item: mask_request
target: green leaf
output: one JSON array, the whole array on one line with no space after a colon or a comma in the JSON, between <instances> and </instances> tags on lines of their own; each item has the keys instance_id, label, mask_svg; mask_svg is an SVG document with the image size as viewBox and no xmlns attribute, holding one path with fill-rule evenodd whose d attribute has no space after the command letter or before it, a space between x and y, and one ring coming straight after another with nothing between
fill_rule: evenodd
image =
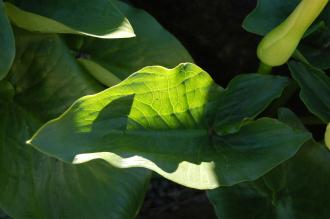
<instances>
[{"instance_id":1,"label":"green leaf","mask_svg":"<svg viewBox=\"0 0 330 219\"><path fill-rule=\"evenodd\" d=\"M300 0L258 0L257 7L249 14L247 16L244 20L242 26L247 31L255 34L264 36L281 23L287 18L296 7L299 4ZM330 24L330 15L329 17L330 6L328 5L324 10L320 17L310 29L306 32L305 37L306 37L318 30L322 29Z\"/></svg>"},{"instance_id":2,"label":"green leaf","mask_svg":"<svg viewBox=\"0 0 330 219\"><path fill-rule=\"evenodd\" d=\"M36 34L20 31L16 32L17 55L7 81L8 87L15 88L15 98L0 97L0 150L0 207L13 218L117 218L130 219L135 217L142 202L148 183L150 172L141 169L120 170L102 161L96 161L78 166L70 165L41 153L25 143L39 127L51 118L57 116L78 97L99 91L103 88L87 73L81 70L60 38L56 35Z\"/></svg>"},{"instance_id":3,"label":"green leaf","mask_svg":"<svg viewBox=\"0 0 330 219\"><path fill-rule=\"evenodd\" d=\"M216 131L220 134L224 134L236 132L241 126L244 121L248 119L254 119L259 114L275 99L279 97L288 83L286 78L275 76L266 76L258 74L247 74L236 77L232 80L219 98L215 127Z\"/></svg>"},{"instance_id":4,"label":"green leaf","mask_svg":"<svg viewBox=\"0 0 330 219\"><path fill-rule=\"evenodd\" d=\"M310 111L321 119L326 123L330 121L330 78L321 70L317 68L310 65L298 62L292 61L288 64L293 77L298 83L301 89L300 97Z\"/></svg>"},{"instance_id":5,"label":"green leaf","mask_svg":"<svg viewBox=\"0 0 330 219\"><path fill-rule=\"evenodd\" d=\"M0 80L1 80L6 76L9 71L15 56L15 45L14 38L11 26L5 12L4 4L2 0L0 0L0 52Z\"/></svg>"},{"instance_id":6,"label":"green leaf","mask_svg":"<svg viewBox=\"0 0 330 219\"><path fill-rule=\"evenodd\" d=\"M252 33L264 36L288 17L300 1L298 0L258 0L257 6L245 19L242 26L246 30Z\"/></svg>"},{"instance_id":7,"label":"green leaf","mask_svg":"<svg viewBox=\"0 0 330 219\"><path fill-rule=\"evenodd\" d=\"M10 217L9 217L3 212L4 211L0 209L0 219L10 219Z\"/></svg>"},{"instance_id":8,"label":"green leaf","mask_svg":"<svg viewBox=\"0 0 330 219\"><path fill-rule=\"evenodd\" d=\"M98 81L102 84L109 87L113 86L121 81L117 76L110 72L106 69L100 65L88 59L80 58L76 60L79 62L77 63L79 63Z\"/></svg>"},{"instance_id":9,"label":"green leaf","mask_svg":"<svg viewBox=\"0 0 330 219\"><path fill-rule=\"evenodd\" d=\"M9 17L16 25L30 31L37 31L47 33L66 33L86 35L101 38L123 38L134 37L135 35L129 22L117 8L111 0L95 0L91 1L87 0L72 0L68 1L64 0L49 0L45 1L35 0L31 0L27 1L23 0L14 0L15 4L10 3L6 3L6 9Z\"/></svg>"},{"instance_id":10,"label":"green leaf","mask_svg":"<svg viewBox=\"0 0 330 219\"><path fill-rule=\"evenodd\" d=\"M219 219L282 219L323 219L328 217L330 213L330 202L329 198L330 192L330 152L322 145L309 140L302 148L295 157L284 163L263 177L253 182L242 183L231 187L225 187L208 191L208 196L214 206L216 212ZM291 125L297 126L297 117L290 112L285 112L285 120L290 122ZM288 118L291 114L292 118Z\"/></svg>"},{"instance_id":11,"label":"green leaf","mask_svg":"<svg viewBox=\"0 0 330 219\"><path fill-rule=\"evenodd\" d=\"M286 19L298 4L301 1L297 0L258 0L258 4L256 8L247 16L242 25L244 29L252 33L264 36ZM330 9L330 5L328 4L320 16L308 30L305 34L305 39L301 42L299 46L299 50L304 54L310 63L320 68L325 69L330 68L330 52L329 47Z\"/></svg>"},{"instance_id":12,"label":"green leaf","mask_svg":"<svg viewBox=\"0 0 330 219\"><path fill-rule=\"evenodd\" d=\"M100 66L93 71L100 72L105 78L103 84L112 86L112 80L106 80L107 75L115 75L122 80L126 78L131 74L146 66L155 65L159 65L170 68L174 67L180 63L193 61L190 55L177 39L160 25L154 18L144 11L133 7L125 3L118 1L114 1L125 16L127 16L131 23L134 29L136 34L135 38L126 39L106 40L91 38L76 39L68 38L67 41L71 48L82 54L81 60L87 60L92 65ZM98 71L99 68L107 69L108 73L102 71ZM77 44L82 39L82 44L77 46L71 44ZM91 70L89 71L93 74Z\"/></svg>"},{"instance_id":13,"label":"green leaf","mask_svg":"<svg viewBox=\"0 0 330 219\"><path fill-rule=\"evenodd\" d=\"M300 120L290 109L284 108L280 108L278 111L278 116L282 122L283 122L289 125L294 128L302 130L306 130L307 131L303 124Z\"/></svg>"},{"instance_id":14,"label":"green leaf","mask_svg":"<svg viewBox=\"0 0 330 219\"><path fill-rule=\"evenodd\" d=\"M326 146L330 149L330 123L328 123L325 134L325 142Z\"/></svg>"},{"instance_id":15,"label":"green leaf","mask_svg":"<svg viewBox=\"0 0 330 219\"><path fill-rule=\"evenodd\" d=\"M299 49L304 55L310 63L316 67L323 69L329 69L330 67L330 46L329 42L330 34L329 27L326 27L326 29L322 31L318 31L318 32L305 39L303 44L301 45Z\"/></svg>"},{"instance_id":16,"label":"green leaf","mask_svg":"<svg viewBox=\"0 0 330 219\"><path fill-rule=\"evenodd\" d=\"M81 98L65 113L60 117L48 123L40 129L30 142L34 146L41 151L69 163L79 164L96 159L102 159L117 167L123 168L138 167L144 167L150 169L171 180L186 186L198 189L208 189L226 185L231 185L243 181L256 179L285 160L293 156L301 145L310 137L306 134L292 129L273 119L264 119L244 124L238 133L223 136L219 136L212 130L214 119L219 108L218 100L224 92L222 88L215 84L209 75L194 64L182 64L173 69L168 69L156 66L144 68L117 85L98 94ZM259 77L272 78L275 84L277 80L283 80L272 76L263 75ZM278 89L277 85L270 84L269 91ZM259 78L253 74L245 77ZM259 87L249 86L253 90Z\"/></svg>"}]
</instances>

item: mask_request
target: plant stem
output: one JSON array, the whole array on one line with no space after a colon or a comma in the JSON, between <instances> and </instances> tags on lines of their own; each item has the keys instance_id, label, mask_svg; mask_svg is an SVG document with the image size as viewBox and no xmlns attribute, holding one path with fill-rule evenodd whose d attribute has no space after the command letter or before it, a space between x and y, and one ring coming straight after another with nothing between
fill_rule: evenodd
<instances>
[{"instance_id":1,"label":"plant stem","mask_svg":"<svg viewBox=\"0 0 330 219\"><path fill-rule=\"evenodd\" d=\"M258 73L263 74L271 74L272 70L272 66L270 66L262 62L260 62L258 70Z\"/></svg>"}]
</instances>

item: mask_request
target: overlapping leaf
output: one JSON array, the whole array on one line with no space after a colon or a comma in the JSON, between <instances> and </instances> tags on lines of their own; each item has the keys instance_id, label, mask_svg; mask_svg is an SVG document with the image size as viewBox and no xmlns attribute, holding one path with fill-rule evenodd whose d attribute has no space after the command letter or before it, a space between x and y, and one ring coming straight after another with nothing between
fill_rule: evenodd
<instances>
[{"instance_id":1,"label":"overlapping leaf","mask_svg":"<svg viewBox=\"0 0 330 219\"><path fill-rule=\"evenodd\" d=\"M287 18L288 16L298 4L300 0L258 0L258 4L256 8L247 16L243 23L243 28L252 33L260 35L265 35Z\"/></svg>"},{"instance_id":2,"label":"overlapping leaf","mask_svg":"<svg viewBox=\"0 0 330 219\"><path fill-rule=\"evenodd\" d=\"M126 39L106 40L91 38L85 38L73 39L71 36L67 41L71 48L77 51L82 56L78 59L82 65L102 83L110 87L118 82L114 76L122 80L143 67L153 65L159 65L171 68L183 62L192 62L192 58L178 40L161 26L152 16L142 10L133 7L125 3L118 1L114 1L123 13L130 21L136 33L136 38ZM78 41L81 41L80 46Z\"/></svg>"},{"instance_id":3,"label":"overlapping leaf","mask_svg":"<svg viewBox=\"0 0 330 219\"><path fill-rule=\"evenodd\" d=\"M252 105L255 99L264 100L259 96L251 98L248 109L251 114L242 115L240 109L233 107L231 116L236 119L241 118L254 117L256 113L281 93L286 84L286 80L281 77L253 74L235 79L234 85L245 84L245 86L231 86L225 91L213 82L209 75L198 67L192 64L182 64L172 70L161 67L148 67L144 68L119 84L96 95L84 97L76 102L67 112L57 119L46 124L33 138L30 143L43 152L70 163L80 164L95 159L102 159L115 166L123 168L136 167L144 167L152 170L173 181L193 188L202 189L214 188L223 185L230 185L243 181L256 179L296 153L297 149L310 137L304 133L293 129L273 119L263 119L242 124L239 132L221 136L217 135L213 128L218 110L222 108L231 107L234 101L222 102L218 100L238 97L240 89L244 87L249 87L249 93L268 97L268 101L263 101L263 107L259 103ZM260 92L258 83L266 83L270 95ZM240 93L247 98L245 93Z\"/></svg>"},{"instance_id":4,"label":"overlapping leaf","mask_svg":"<svg viewBox=\"0 0 330 219\"><path fill-rule=\"evenodd\" d=\"M10 73L5 82L7 86L1 86L0 101L0 208L4 209L6 213L15 218L117 218L130 219L135 217L142 202L150 174L145 170L140 169L120 170L102 161L97 161L77 166L70 165L40 153L25 143L42 124L60 113L77 98L83 95L92 94L103 89L89 74L81 70L69 53L64 43L55 35L49 35L33 34L21 31L16 33L17 56Z\"/></svg>"},{"instance_id":5,"label":"overlapping leaf","mask_svg":"<svg viewBox=\"0 0 330 219\"><path fill-rule=\"evenodd\" d=\"M1 80L6 76L9 71L15 55L15 45L13 33L9 21L5 12L4 4L2 0L0 0L0 52L0 80Z\"/></svg>"},{"instance_id":6,"label":"overlapping leaf","mask_svg":"<svg viewBox=\"0 0 330 219\"><path fill-rule=\"evenodd\" d=\"M219 98L215 125L217 133L222 134L237 132L246 119L253 119L259 114L276 98L280 96L285 86L288 82L284 78L276 77L276 80L270 77L265 77L258 74L249 74L247 75L241 75L235 78L229 83L228 87Z\"/></svg>"},{"instance_id":7,"label":"overlapping leaf","mask_svg":"<svg viewBox=\"0 0 330 219\"><path fill-rule=\"evenodd\" d=\"M258 4L256 8L247 16L243 23L243 28L250 32L260 35L265 35L282 22L286 19L298 4L301 1L297 0L258 0ZM329 63L330 57L329 40L330 32L329 34L330 22L330 4L324 10L320 16L314 23L304 36L306 37L300 45L299 48L312 64L318 67L323 69L327 69L330 67Z\"/></svg>"},{"instance_id":8,"label":"overlapping leaf","mask_svg":"<svg viewBox=\"0 0 330 219\"><path fill-rule=\"evenodd\" d=\"M15 0L14 3L6 3L6 10L11 20L18 26L30 31L38 31L46 33L69 33L86 35L101 38L123 38L134 37L135 35L129 22L118 9L112 1L113 0L72 0L68 1L64 0L46 0L48 1L32 0L27 1L23 0Z\"/></svg>"},{"instance_id":9,"label":"overlapping leaf","mask_svg":"<svg viewBox=\"0 0 330 219\"><path fill-rule=\"evenodd\" d=\"M300 96L302 100L310 111L314 114L320 118L327 124L330 120L330 78L321 70L317 68L310 65L294 61L290 61L289 65L293 78L297 81L301 89Z\"/></svg>"},{"instance_id":10,"label":"overlapping leaf","mask_svg":"<svg viewBox=\"0 0 330 219\"><path fill-rule=\"evenodd\" d=\"M329 198L330 192L330 184L329 180L330 174L330 153L323 145L310 141L303 146L296 156L275 169L263 177L253 182L244 183L230 187L221 188L209 191L208 195L213 204L219 219L239 219L243 218L250 219L309 219L323 219L328 217L330 213L330 202ZM302 126L297 118L290 111L286 110L280 113L280 117L295 128L301 128Z\"/></svg>"}]
</instances>

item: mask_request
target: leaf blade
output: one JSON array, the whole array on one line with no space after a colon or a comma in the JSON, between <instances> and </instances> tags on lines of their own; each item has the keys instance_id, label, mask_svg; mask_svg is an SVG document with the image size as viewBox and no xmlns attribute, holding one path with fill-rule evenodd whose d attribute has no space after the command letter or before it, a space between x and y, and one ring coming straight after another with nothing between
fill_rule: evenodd
<instances>
[{"instance_id":1,"label":"leaf blade","mask_svg":"<svg viewBox=\"0 0 330 219\"><path fill-rule=\"evenodd\" d=\"M134 169L126 171L120 170L101 161L97 161L77 166L69 165L43 154L28 146L26 142L43 123L58 115L77 98L83 95L92 94L99 91L103 88L86 72L81 69L70 54L63 41L57 35L49 34L39 34L31 33L16 29L17 56L12 69L5 81L9 84L10 96L16 95L10 99L5 95L0 97L0 178L0 206L11 216L17 218L62 218L83 217L117 218L126 219L135 217L140 207L149 182L150 172L142 169Z\"/></svg>"},{"instance_id":2,"label":"leaf blade","mask_svg":"<svg viewBox=\"0 0 330 219\"><path fill-rule=\"evenodd\" d=\"M10 69L15 56L15 44L14 37L11 26L7 17L5 10L3 1L1 0L0 3L0 24L1 28L0 33L0 61L1 59L0 66L0 80L1 80L6 77L6 76Z\"/></svg>"},{"instance_id":3,"label":"leaf blade","mask_svg":"<svg viewBox=\"0 0 330 219\"><path fill-rule=\"evenodd\" d=\"M75 0L73 1L53 0L46 3L41 3L37 0L33 0L28 2L19 0L21 1L15 1L16 4L6 3L6 9L9 17L18 27L31 31L37 31L47 33L71 33L109 39L116 38L128 38L136 36L129 22L120 12L115 6L111 0L99 0L91 2L86 0L82 1Z\"/></svg>"},{"instance_id":4,"label":"leaf blade","mask_svg":"<svg viewBox=\"0 0 330 219\"><path fill-rule=\"evenodd\" d=\"M212 125L217 109L218 97L223 92L222 88L216 85L207 73L195 65L187 63L180 65L173 69L167 69L157 66L144 68L119 84L96 95L85 97L79 100L60 117L46 124L35 134L30 143L39 150L52 155L69 163L81 163L96 159L102 159L115 166L123 168L136 167L146 167L173 181L189 187L200 189L208 189L226 185L231 185L242 181L254 179L295 154L296 150L310 137L303 133L297 132L274 120L268 119L245 124L238 133L218 137L209 129ZM267 134L267 126L269 131L267 136L272 137L272 141L267 141L263 138L264 147L257 142L262 139L260 133ZM292 147L286 147L285 142L279 142L279 139L286 139L292 134ZM245 154L252 159L237 160ZM227 162L232 163L233 168L227 168ZM247 137L251 137L251 142L244 141ZM280 137L273 139L275 132ZM257 156L264 151L266 156ZM254 166L255 168L244 168L244 166ZM235 138L242 140L235 143Z\"/></svg>"}]
</instances>

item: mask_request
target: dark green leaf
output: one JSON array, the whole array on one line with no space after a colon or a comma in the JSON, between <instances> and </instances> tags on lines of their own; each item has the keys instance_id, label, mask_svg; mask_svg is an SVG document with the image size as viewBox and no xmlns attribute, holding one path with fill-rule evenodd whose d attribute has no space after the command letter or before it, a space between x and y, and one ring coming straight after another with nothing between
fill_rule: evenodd
<instances>
[{"instance_id":1,"label":"dark green leaf","mask_svg":"<svg viewBox=\"0 0 330 219\"><path fill-rule=\"evenodd\" d=\"M275 99L279 97L288 83L288 79L281 77L256 74L248 74L246 75L242 75L235 78L230 82L226 90L223 91L219 97L219 101L215 125L217 132L221 134L232 133L237 131L246 119L254 119L259 114Z\"/></svg>"},{"instance_id":2,"label":"dark green leaf","mask_svg":"<svg viewBox=\"0 0 330 219\"><path fill-rule=\"evenodd\" d=\"M122 38L133 37L135 36L132 28L129 22L117 8L111 0L69 0L49 0L45 1L39 0L14 0L15 4L10 3L6 3L6 7L8 15L15 24L20 27L32 31L38 31L48 33L69 33L86 35L101 38Z\"/></svg>"},{"instance_id":3,"label":"dark green leaf","mask_svg":"<svg viewBox=\"0 0 330 219\"><path fill-rule=\"evenodd\" d=\"M300 0L258 0L257 6L245 19L242 25L244 29L252 33L264 36L281 23L287 18L296 7L299 4ZM305 37L306 37L318 30L322 29L326 26L330 25L330 16L329 14L330 10L330 6L327 6L324 11L317 20L314 25L313 24L307 32L306 31Z\"/></svg>"},{"instance_id":4,"label":"dark green leaf","mask_svg":"<svg viewBox=\"0 0 330 219\"><path fill-rule=\"evenodd\" d=\"M2 0L0 0L0 80L1 80L6 76L9 71L15 56L15 44L12 29L6 14L4 4Z\"/></svg>"},{"instance_id":5,"label":"dark green leaf","mask_svg":"<svg viewBox=\"0 0 330 219\"><path fill-rule=\"evenodd\" d=\"M183 62L191 62L193 61L190 55L177 39L162 27L154 18L144 11L133 7L125 3L119 1L115 1L118 7L131 22L136 34L136 38L126 39L106 40L91 38L76 39L68 38L68 42L71 47L83 55L80 59L85 67L88 63L87 69L93 74L97 71L99 81L108 86L113 85L112 74L122 80L128 77L129 75L146 66L155 65L159 65L171 68ZM80 41L82 39L82 44L77 47L74 42ZM107 75L111 78L108 80ZM107 70L108 72L102 71Z\"/></svg>"},{"instance_id":6,"label":"dark green leaf","mask_svg":"<svg viewBox=\"0 0 330 219\"><path fill-rule=\"evenodd\" d=\"M330 67L330 26L328 22L328 25L324 28L323 28L304 40L299 49L301 51L311 64L319 68L324 69L329 69ZM328 13L330 14L330 10Z\"/></svg>"},{"instance_id":7,"label":"dark green leaf","mask_svg":"<svg viewBox=\"0 0 330 219\"><path fill-rule=\"evenodd\" d=\"M303 124L297 116L290 110L286 108L280 108L278 111L278 116L282 122L286 123L287 124L294 128L302 130L306 130Z\"/></svg>"},{"instance_id":8,"label":"dark green leaf","mask_svg":"<svg viewBox=\"0 0 330 219\"><path fill-rule=\"evenodd\" d=\"M298 62L292 61L288 64L293 77L298 83L301 89L300 96L302 100L310 111L321 119L326 123L330 121L330 78L321 70L317 68L310 65Z\"/></svg>"},{"instance_id":9,"label":"dark green leaf","mask_svg":"<svg viewBox=\"0 0 330 219\"><path fill-rule=\"evenodd\" d=\"M243 28L248 31L260 35L265 35L278 25L287 18L297 5L301 1L297 0L258 0L258 4L256 8L247 16L243 23Z\"/></svg>"},{"instance_id":10,"label":"dark green leaf","mask_svg":"<svg viewBox=\"0 0 330 219\"><path fill-rule=\"evenodd\" d=\"M326 146L330 149L330 124L329 122L326 129L325 138L325 142Z\"/></svg>"},{"instance_id":11,"label":"dark green leaf","mask_svg":"<svg viewBox=\"0 0 330 219\"><path fill-rule=\"evenodd\" d=\"M102 161L94 161L90 163L77 166L64 163L39 152L25 143L39 127L49 119L59 115L75 99L83 95L92 94L102 89L89 74L81 70L69 53L64 43L55 35L45 35L33 34L20 31L16 33L17 55L11 71L8 76L8 81L15 90L15 98L7 98L0 103L0 206L11 216L15 218L109 218L131 219L135 217L142 202L150 174L149 172L141 169L120 170Z\"/></svg>"},{"instance_id":12,"label":"dark green leaf","mask_svg":"<svg viewBox=\"0 0 330 219\"><path fill-rule=\"evenodd\" d=\"M102 159L115 166L123 168L136 167L144 167L150 169L171 180L189 187L200 189L207 189L225 185L230 185L243 181L255 179L295 154L298 148L310 137L304 133L294 130L281 123L271 119L263 119L243 125L238 133L222 136L217 136L212 129L215 117L219 107L218 99L222 96L223 89L216 85L207 73L195 65L191 64L182 64L173 69L168 69L161 67L147 67L139 71L119 84L96 95L88 96L78 100L64 115L46 124L33 138L31 142L37 149L67 162L77 164L96 159ZM259 76L272 79L276 85L276 80L283 80L270 76ZM252 84L249 89L259 89ZM268 89L278 89L277 85Z\"/></svg>"},{"instance_id":13,"label":"dark green leaf","mask_svg":"<svg viewBox=\"0 0 330 219\"><path fill-rule=\"evenodd\" d=\"M225 187L214 190L208 191L208 195L214 207L219 219L301 219L321 219L328 218L330 211L330 199L328 198L330 194L330 152L322 145L309 141L302 148L295 157L284 163L263 177L255 181L236 185L232 187ZM287 110L281 114L285 114L283 119L295 127L300 126L296 116Z\"/></svg>"}]
</instances>

